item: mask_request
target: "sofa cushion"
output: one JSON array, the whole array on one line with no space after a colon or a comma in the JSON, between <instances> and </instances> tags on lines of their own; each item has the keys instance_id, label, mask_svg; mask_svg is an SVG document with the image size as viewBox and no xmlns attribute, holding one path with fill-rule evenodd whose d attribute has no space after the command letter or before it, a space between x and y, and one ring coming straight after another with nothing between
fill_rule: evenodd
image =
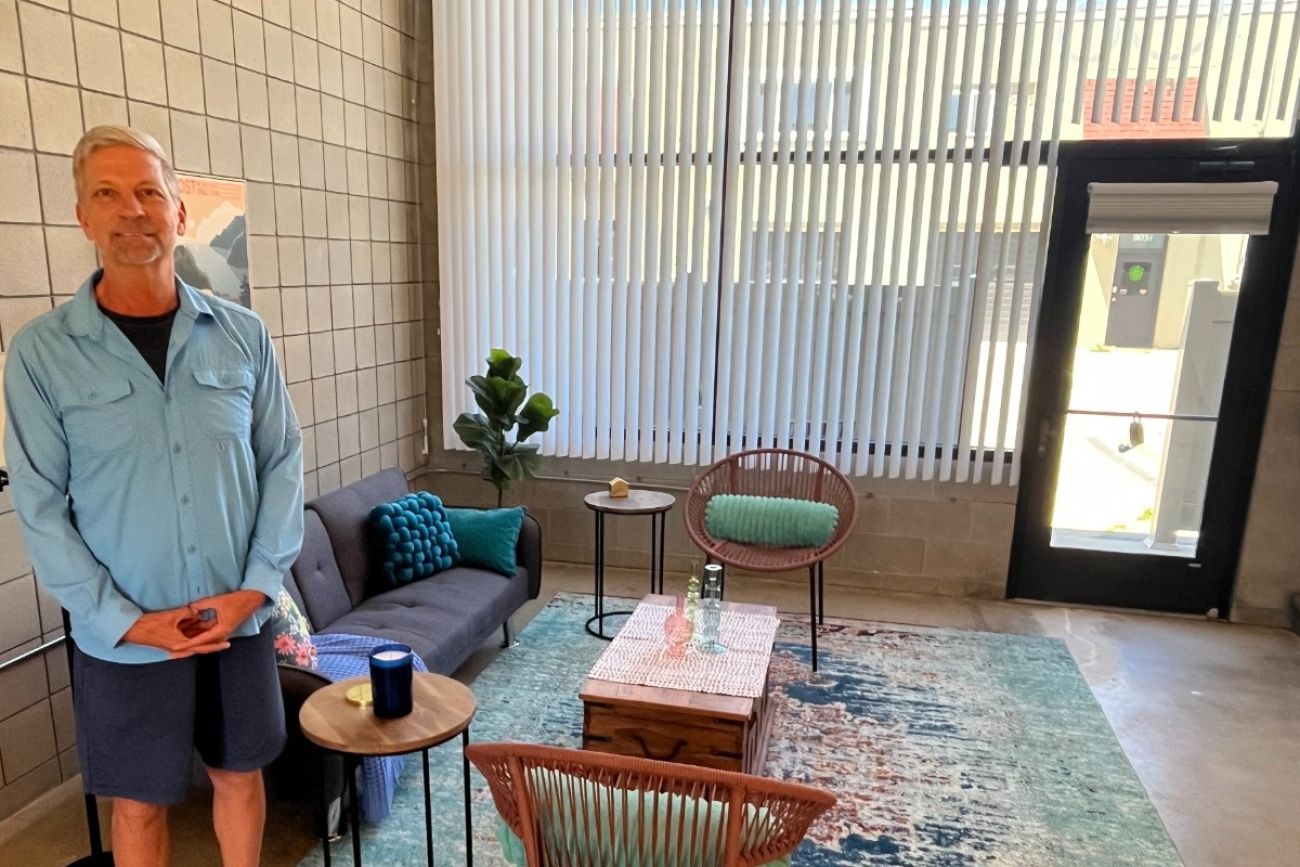
<instances>
[{"instance_id":1,"label":"sofa cushion","mask_svg":"<svg viewBox=\"0 0 1300 867\"><path fill-rule=\"evenodd\" d=\"M376 558L375 566L388 584L394 587L429 577L436 572L450 568L457 559L458 547L452 535L446 510L438 498L427 492L410 493L391 502L378 504L370 511L367 521L372 548ZM513 562L513 544L510 557Z\"/></svg>"},{"instance_id":2,"label":"sofa cushion","mask_svg":"<svg viewBox=\"0 0 1300 867\"><path fill-rule=\"evenodd\" d=\"M307 510L304 514L304 534L301 552L291 568L291 574L303 602L302 609L311 623L314 631L320 631L351 610L353 606L339 571L331 541L317 512Z\"/></svg>"},{"instance_id":3,"label":"sofa cushion","mask_svg":"<svg viewBox=\"0 0 1300 867\"><path fill-rule=\"evenodd\" d=\"M309 623L287 590L282 589L278 595L270 620L274 636L275 655L277 663L293 665L312 670L317 670L317 649L312 640Z\"/></svg>"},{"instance_id":4,"label":"sofa cushion","mask_svg":"<svg viewBox=\"0 0 1300 867\"><path fill-rule=\"evenodd\" d=\"M455 567L430 577L374 596L330 625L326 632L382 637L409 645L423 659L430 671L448 675L519 607L527 600L527 580L521 573L512 580L484 570Z\"/></svg>"},{"instance_id":5,"label":"sofa cushion","mask_svg":"<svg viewBox=\"0 0 1300 867\"><path fill-rule=\"evenodd\" d=\"M375 505L397 499L410 491L405 476L400 470L389 468L308 502L306 508L317 513L328 534L344 587L353 607L361 603L368 595L387 589L376 580L369 578L371 559L366 537L366 517Z\"/></svg>"}]
</instances>

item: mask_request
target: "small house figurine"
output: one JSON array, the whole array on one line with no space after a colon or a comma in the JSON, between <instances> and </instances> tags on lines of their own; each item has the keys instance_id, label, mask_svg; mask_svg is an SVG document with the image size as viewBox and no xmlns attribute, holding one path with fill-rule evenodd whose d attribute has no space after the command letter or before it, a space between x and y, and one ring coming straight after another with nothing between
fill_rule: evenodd
<instances>
[{"instance_id":1,"label":"small house figurine","mask_svg":"<svg viewBox=\"0 0 1300 867\"><path fill-rule=\"evenodd\" d=\"M609 496L612 498L624 498L628 497L630 486L628 482L619 477L615 477L609 481Z\"/></svg>"}]
</instances>

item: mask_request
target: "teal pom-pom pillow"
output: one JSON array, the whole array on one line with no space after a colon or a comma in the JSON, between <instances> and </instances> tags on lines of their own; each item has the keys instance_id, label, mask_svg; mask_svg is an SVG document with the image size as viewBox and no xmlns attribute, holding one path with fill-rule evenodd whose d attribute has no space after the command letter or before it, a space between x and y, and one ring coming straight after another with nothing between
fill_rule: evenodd
<instances>
[{"instance_id":1,"label":"teal pom-pom pillow","mask_svg":"<svg viewBox=\"0 0 1300 867\"><path fill-rule=\"evenodd\" d=\"M797 499L726 494L718 494L710 498L705 508L705 528L713 538L747 544L771 547L802 547L819 548L829 542L834 533L839 517L838 509L831 504Z\"/></svg>"},{"instance_id":2,"label":"teal pom-pom pillow","mask_svg":"<svg viewBox=\"0 0 1300 867\"><path fill-rule=\"evenodd\" d=\"M479 567L513 578L517 569L516 550L525 510L521 507L479 510L478 509L450 508L446 509L452 533L458 546L456 565Z\"/></svg>"},{"instance_id":3,"label":"teal pom-pom pillow","mask_svg":"<svg viewBox=\"0 0 1300 867\"><path fill-rule=\"evenodd\" d=\"M368 518L368 528L379 572L390 585L397 586L426 578L455 564L458 555L456 539L452 533L446 510L440 499L426 491L406 495L394 501L373 507Z\"/></svg>"}]
</instances>

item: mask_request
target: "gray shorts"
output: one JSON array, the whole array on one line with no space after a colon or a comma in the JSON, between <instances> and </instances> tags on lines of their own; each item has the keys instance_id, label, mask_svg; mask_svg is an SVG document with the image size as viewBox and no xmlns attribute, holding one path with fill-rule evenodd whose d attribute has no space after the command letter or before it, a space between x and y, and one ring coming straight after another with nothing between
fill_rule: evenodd
<instances>
[{"instance_id":1,"label":"gray shorts","mask_svg":"<svg viewBox=\"0 0 1300 867\"><path fill-rule=\"evenodd\" d=\"M104 661L74 649L73 684L79 758L86 792L156 804L174 804L183 800L189 787L192 755L196 748L207 767L244 772L266 766L281 752L286 740L283 703L279 687L271 628L268 624L257 636L231 638L231 648L221 652L147 664L127 664Z\"/></svg>"}]
</instances>

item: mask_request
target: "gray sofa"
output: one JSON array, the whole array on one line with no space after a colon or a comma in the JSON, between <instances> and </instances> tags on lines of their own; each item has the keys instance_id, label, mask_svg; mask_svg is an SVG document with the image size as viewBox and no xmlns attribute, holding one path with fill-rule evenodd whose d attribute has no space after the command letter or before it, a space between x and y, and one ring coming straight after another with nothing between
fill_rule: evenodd
<instances>
[{"instance_id":1,"label":"gray sofa","mask_svg":"<svg viewBox=\"0 0 1300 867\"><path fill-rule=\"evenodd\" d=\"M516 550L518 569L513 577L475 568L455 567L396 589L380 584L371 570L365 523L372 508L410 492L405 475L390 468L306 503L302 551L285 579L285 587L309 621L313 632L380 637L411 646L433 673L451 674L498 629L503 629L506 644L510 644L509 616L540 592L542 554L540 525L525 514ZM324 772L330 801L342 791L342 770L336 758L322 772L318 752L306 743L297 726L298 712L309 695L329 682L316 672L282 664L279 671L290 741L269 777L278 796L296 798L314 791Z\"/></svg>"}]
</instances>

